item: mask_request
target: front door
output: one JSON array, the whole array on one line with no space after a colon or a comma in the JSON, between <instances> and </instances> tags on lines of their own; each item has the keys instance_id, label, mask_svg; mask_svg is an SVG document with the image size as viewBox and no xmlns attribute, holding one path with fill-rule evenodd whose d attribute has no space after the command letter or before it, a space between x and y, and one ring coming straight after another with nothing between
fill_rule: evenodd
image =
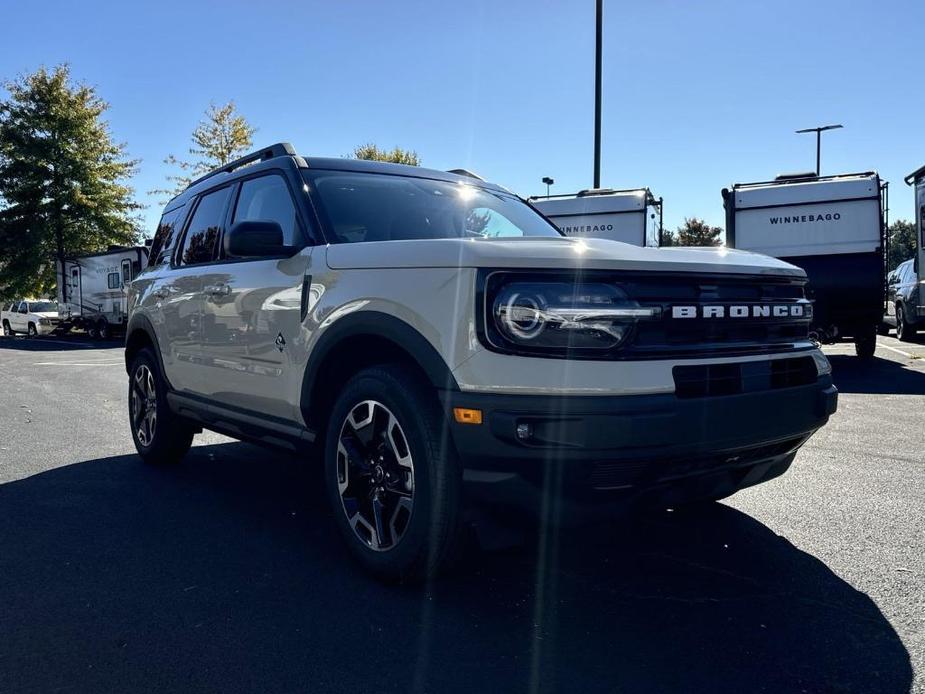
<instances>
[{"instance_id":1,"label":"front door","mask_svg":"<svg viewBox=\"0 0 925 694\"><path fill-rule=\"evenodd\" d=\"M292 402L293 365L290 348L301 338L301 313L303 284L310 271L312 247L308 246L288 258L258 259L226 259L207 268L203 276L202 351L205 395L217 403L292 421L298 421L298 404ZM284 233L284 243L295 248L305 245L304 222L300 219L287 181L281 174L272 173L245 180L241 184L230 223L249 220L271 220L279 223Z\"/></svg>"}]
</instances>

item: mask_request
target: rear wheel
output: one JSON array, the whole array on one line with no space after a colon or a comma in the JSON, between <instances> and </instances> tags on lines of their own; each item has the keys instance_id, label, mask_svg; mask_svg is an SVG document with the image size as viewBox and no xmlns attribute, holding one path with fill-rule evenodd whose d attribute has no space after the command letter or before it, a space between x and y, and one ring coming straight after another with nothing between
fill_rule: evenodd
<instances>
[{"instance_id":1,"label":"rear wheel","mask_svg":"<svg viewBox=\"0 0 925 694\"><path fill-rule=\"evenodd\" d=\"M4 320L2 325L3 331L4 336L11 336L15 334L11 328L8 320Z\"/></svg>"},{"instance_id":2,"label":"rear wheel","mask_svg":"<svg viewBox=\"0 0 925 694\"><path fill-rule=\"evenodd\" d=\"M135 357L130 368L129 389L129 415L131 431L137 452L144 462L157 465L178 463L190 448L194 433L194 426L171 411L168 406L166 396L166 385L160 373L153 353L148 349L142 349Z\"/></svg>"},{"instance_id":3,"label":"rear wheel","mask_svg":"<svg viewBox=\"0 0 925 694\"><path fill-rule=\"evenodd\" d=\"M414 581L432 576L458 555L461 532L460 498L462 485L460 468L450 441L446 422L432 389L412 370L399 364L364 369L347 383L333 408L327 428L325 447L326 486L337 524L353 555L368 571L388 581Z\"/></svg>"},{"instance_id":4,"label":"rear wheel","mask_svg":"<svg viewBox=\"0 0 925 694\"><path fill-rule=\"evenodd\" d=\"M896 328L897 338L902 341L911 341L916 332L915 327L907 323L906 319L904 306L902 304L898 304L896 308Z\"/></svg>"}]
</instances>

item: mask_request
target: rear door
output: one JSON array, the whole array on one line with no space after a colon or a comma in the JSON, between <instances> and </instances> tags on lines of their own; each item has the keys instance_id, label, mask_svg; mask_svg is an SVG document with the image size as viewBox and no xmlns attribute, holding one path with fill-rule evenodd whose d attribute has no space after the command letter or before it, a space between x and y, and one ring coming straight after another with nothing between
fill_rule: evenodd
<instances>
[{"instance_id":1,"label":"rear door","mask_svg":"<svg viewBox=\"0 0 925 694\"><path fill-rule=\"evenodd\" d=\"M216 403L291 421L298 421L297 407L290 402L289 392L294 378L290 346L301 338L301 311L303 290L311 260L311 246L307 246L308 228L295 202L293 185L283 171L270 171L241 181L235 192L235 201L229 217L229 228L239 221L261 220L276 221L283 230L285 244L293 247L293 253L286 257L249 259L224 258L205 269L203 277L203 300L202 343L204 394Z\"/></svg>"},{"instance_id":2,"label":"rear door","mask_svg":"<svg viewBox=\"0 0 925 694\"><path fill-rule=\"evenodd\" d=\"M203 275L216 258L216 252L231 195L231 185L201 194L192 204L193 208L181 239L169 265L153 276L149 294L155 303L153 313L155 318L154 323L167 377L175 389L195 393L202 393L201 354L201 324Z\"/></svg>"}]
</instances>

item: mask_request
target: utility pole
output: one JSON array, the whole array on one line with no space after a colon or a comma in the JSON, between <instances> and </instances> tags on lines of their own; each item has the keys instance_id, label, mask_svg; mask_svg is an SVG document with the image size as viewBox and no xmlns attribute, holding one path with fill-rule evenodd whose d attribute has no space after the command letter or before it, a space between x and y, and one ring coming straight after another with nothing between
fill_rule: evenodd
<instances>
[{"instance_id":1,"label":"utility pole","mask_svg":"<svg viewBox=\"0 0 925 694\"><path fill-rule=\"evenodd\" d=\"M816 167L815 171L817 178L820 174L821 170L821 132L829 130L844 128L842 124L836 124L804 129L794 131L799 134L814 132L816 133Z\"/></svg>"},{"instance_id":2,"label":"utility pole","mask_svg":"<svg viewBox=\"0 0 925 694\"><path fill-rule=\"evenodd\" d=\"M602 87L602 22L603 0L596 0L596 41L595 64L595 113L594 136L594 162L593 185L595 189L600 188L600 164L601 142L601 109Z\"/></svg>"}]
</instances>

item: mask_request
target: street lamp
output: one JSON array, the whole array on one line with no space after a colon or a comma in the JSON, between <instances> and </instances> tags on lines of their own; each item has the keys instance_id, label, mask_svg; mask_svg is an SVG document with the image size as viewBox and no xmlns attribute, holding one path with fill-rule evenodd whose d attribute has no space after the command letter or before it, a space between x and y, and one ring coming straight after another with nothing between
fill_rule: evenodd
<instances>
[{"instance_id":1,"label":"street lamp","mask_svg":"<svg viewBox=\"0 0 925 694\"><path fill-rule=\"evenodd\" d=\"M830 130L843 128L843 125L839 124L836 124L804 129L794 131L799 134L814 132L816 133L816 176L820 175L821 134L821 132Z\"/></svg>"},{"instance_id":2,"label":"street lamp","mask_svg":"<svg viewBox=\"0 0 925 694\"><path fill-rule=\"evenodd\" d=\"M550 186L555 183L553 178L547 176L541 179L542 183L546 184L547 188L547 200L550 196Z\"/></svg>"}]
</instances>

